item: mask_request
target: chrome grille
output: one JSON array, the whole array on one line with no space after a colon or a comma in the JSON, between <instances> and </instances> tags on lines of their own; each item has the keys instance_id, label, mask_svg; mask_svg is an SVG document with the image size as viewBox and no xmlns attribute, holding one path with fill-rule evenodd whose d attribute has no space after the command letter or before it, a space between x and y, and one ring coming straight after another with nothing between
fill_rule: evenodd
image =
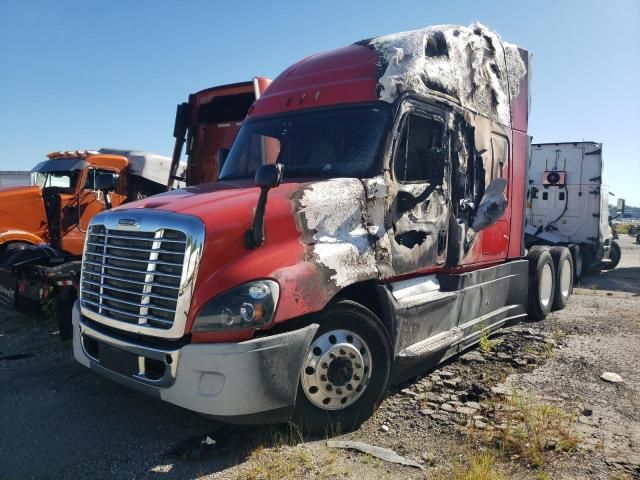
<instances>
[{"instance_id":1,"label":"chrome grille","mask_svg":"<svg viewBox=\"0 0 640 480\"><path fill-rule=\"evenodd\" d=\"M135 323L144 323L157 328L170 328L174 320L184 260L186 237L184 233L173 230L162 229L155 232L130 232L108 229L102 225L95 225L89 230L84 257L82 300L86 307L96 312L124 322Z\"/></svg>"},{"instance_id":2,"label":"chrome grille","mask_svg":"<svg viewBox=\"0 0 640 480\"><path fill-rule=\"evenodd\" d=\"M165 212L145 212L139 221L146 229L128 225L122 226L118 222L123 216L128 223L131 213L126 211L105 214L94 218L87 234L83 259L80 301L83 314L95 320L117 328L136 332L167 337L177 337L182 335L201 251L204 230L199 220Z\"/></svg>"}]
</instances>

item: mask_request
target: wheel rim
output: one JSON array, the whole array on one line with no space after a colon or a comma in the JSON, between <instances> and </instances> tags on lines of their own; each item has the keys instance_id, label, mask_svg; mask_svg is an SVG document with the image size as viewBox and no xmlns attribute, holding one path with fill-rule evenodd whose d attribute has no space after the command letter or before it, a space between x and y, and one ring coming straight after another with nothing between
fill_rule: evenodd
<instances>
[{"instance_id":1,"label":"wheel rim","mask_svg":"<svg viewBox=\"0 0 640 480\"><path fill-rule=\"evenodd\" d=\"M355 403L365 391L371 377L371 356L369 347L361 337L349 330L332 330L320 336L311 344L303 362L301 374L301 379L303 390L308 400L314 405L325 410L336 410L345 408Z\"/></svg>"},{"instance_id":2,"label":"wheel rim","mask_svg":"<svg viewBox=\"0 0 640 480\"><path fill-rule=\"evenodd\" d=\"M571 269L571 264L569 260L565 259L562 264L561 268L560 277L560 287L563 298L568 298L570 293L571 285L571 278L572 274Z\"/></svg>"},{"instance_id":3,"label":"wheel rim","mask_svg":"<svg viewBox=\"0 0 640 480\"><path fill-rule=\"evenodd\" d=\"M544 307L548 306L550 302L552 294L553 280L553 273L550 265L547 262L543 267L540 277L540 286L539 290L540 294L540 304Z\"/></svg>"}]
</instances>

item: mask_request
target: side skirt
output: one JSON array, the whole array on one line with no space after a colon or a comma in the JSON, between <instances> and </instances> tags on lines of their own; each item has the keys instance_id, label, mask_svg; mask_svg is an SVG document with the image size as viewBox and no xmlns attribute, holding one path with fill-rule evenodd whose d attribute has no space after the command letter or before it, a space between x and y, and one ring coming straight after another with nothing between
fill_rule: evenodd
<instances>
[{"instance_id":1,"label":"side skirt","mask_svg":"<svg viewBox=\"0 0 640 480\"><path fill-rule=\"evenodd\" d=\"M434 274L378 286L386 312L394 321L393 337L395 362L391 382L397 382L434 367L454 355L478 342L482 331L493 330L512 320L526 316L528 284L528 260L520 259L495 266L459 274Z\"/></svg>"}]
</instances>

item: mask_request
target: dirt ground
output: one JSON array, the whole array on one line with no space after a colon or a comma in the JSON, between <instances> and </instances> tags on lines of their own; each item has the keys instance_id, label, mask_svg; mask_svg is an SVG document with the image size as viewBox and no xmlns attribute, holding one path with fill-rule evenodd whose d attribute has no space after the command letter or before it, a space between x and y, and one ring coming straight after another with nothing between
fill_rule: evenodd
<instances>
[{"instance_id":1,"label":"dirt ground","mask_svg":"<svg viewBox=\"0 0 640 480\"><path fill-rule=\"evenodd\" d=\"M418 464L419 468L390 463L372 455L327 447L327 438L305 439L292 426L240 427L223 425L125 388L89 371L73 361L71 344L58 341L54 325L44 320L24 317L0 310L0 479L97 478L136 479L185 478L317 478L618 479L640 478L640 246L626 235L620 239L623 259L617 269L587 276L576 288L567 308L538 323L520 322L485 338L482 345L431 372L391 389L376 414L355 432L345 435L335 432L331 440L353 440L387 448ZM621 375L623 383L610 383L600 378L605 371Z\"/></svg>"}]
</instances>

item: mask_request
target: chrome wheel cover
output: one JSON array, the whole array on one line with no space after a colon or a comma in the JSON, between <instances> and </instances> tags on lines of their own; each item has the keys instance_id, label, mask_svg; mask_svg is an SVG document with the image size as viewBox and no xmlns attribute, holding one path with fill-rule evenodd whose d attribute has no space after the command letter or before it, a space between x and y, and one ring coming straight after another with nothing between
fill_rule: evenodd
<instances>
[{"instance_id":1,"label":"chrome wheel cover","mask_svg":"<svg viewBox=\"0 0 640 480\"><path fill-rule=\"evenodd\" d=\"M301 382L304 393L309 401L315 406L324 410L337 410L346 408L356 402L365 391L371 377L371 355L369 347L361 337L349 330L332 330L318 337L310 346L303 362L301 373Z\"/></svg>"},{"instance_id":2,"label":"chrome wheel cover","mask_svg":"<svg viewBox=\"0 0 640 480\"><path fill-rule=\"evenodd\" d=\"M570 294L571 283L572 277L571 267L571 263L569 259L565 259L562 264L560 268L560 290L563 298L568 298Z\"/></svg>"},{"instance_id":3,"label":"chrome wheel cover","mask_svg":"<svg viewBox=\"0 0 640 480\"><path fill-rule=\"evenodd\" d=\"M540 302L542 306L546 307L550 302L552 294L553 288L553 272L551 266L547 263L545 263L541 272L539 283L539 288Z\"/></svg>"}]
</instances>

